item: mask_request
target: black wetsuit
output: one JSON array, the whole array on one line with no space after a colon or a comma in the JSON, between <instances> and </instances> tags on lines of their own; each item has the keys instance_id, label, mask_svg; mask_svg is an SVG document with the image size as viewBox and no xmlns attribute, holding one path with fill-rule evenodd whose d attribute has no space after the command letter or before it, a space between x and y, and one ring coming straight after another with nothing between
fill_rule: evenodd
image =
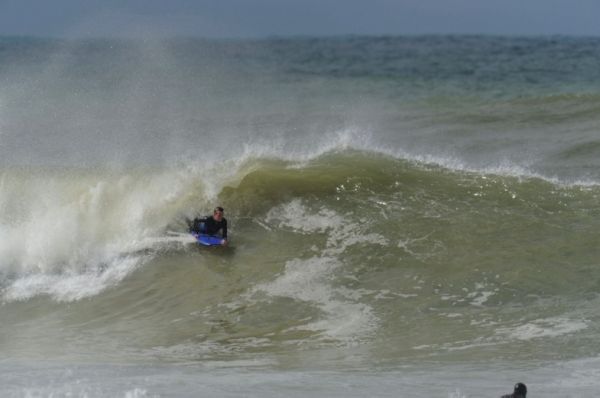
<instances>
[{"instance_id":1,"label":"black wetsuit","mask_svg":"<svg viewBox=\"0 0 600 398\"><path fill-rule=\"evenodd\" d=\"M517 383L514 388L514 390L512 394L503 395L501 398L526 398L527 392L527 388L525 384L521 383Z\"/></svg>"},{"instance_id":2,"label":"black wetsuit","mask_svg":"<svg viewBox=\"0 0 600 398\"><path fill-rule=\"evenodd\" d=\"M200 218L195 218L191 223L190 228L190 232L195 233L200 233L210 235L214 235L221 231L222 231L222 238L227 240L227 220L223 217L221 221L217 221L211 216Z\"/></svg>"}]
</instances>

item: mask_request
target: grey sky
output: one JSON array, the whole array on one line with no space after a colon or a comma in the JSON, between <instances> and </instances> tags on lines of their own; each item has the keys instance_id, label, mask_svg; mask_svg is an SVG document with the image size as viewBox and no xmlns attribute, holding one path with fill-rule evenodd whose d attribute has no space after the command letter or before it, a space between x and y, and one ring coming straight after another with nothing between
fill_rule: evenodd
<instances>
[{"instance_id":1,"label":"grey sky","mask_svg":"<svg viewBox=\"0 0 600 398\"><path fill-rule=\"evenodd\" d=\"M600 36L600 1L594 0L317 0L110 0L0 0L0 35L24 35L74 37L105 36L135 36L147 37L181 35L208 37L260 37L272 35L411 34L446 33L529 35L563 34Z\"/></svg>"}]
</instances>

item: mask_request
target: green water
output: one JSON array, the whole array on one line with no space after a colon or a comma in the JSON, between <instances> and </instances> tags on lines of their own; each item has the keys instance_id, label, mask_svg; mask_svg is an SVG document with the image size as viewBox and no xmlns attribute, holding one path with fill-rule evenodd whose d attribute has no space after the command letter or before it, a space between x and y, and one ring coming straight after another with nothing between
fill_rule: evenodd
<instances>
[{"instance_id":1,"label":"green water","mask_svg":"<svg viewBox=\"0 0 600 398\"><path fill-rule=\"evenodd\" d=\"M599 191L598 96L600 41L594 38L513 38L466 36L425 36L417 37L359 37L213 41L180 39L163 41L0 39L0 265L0 374L13 395L186 396L200 384L211 387L206 396L238 396L247 393L237 380L256 379L254 395L267 396L307 396L366 395L393 396L399 390L418 396L481 394L499 395L520 379L537 393L591 396L597 389ZM231 246L223 250L199 248L186 233L185 218L208 214L215 205L223 205L230 226Z\"/></svg>"}]
</instances>

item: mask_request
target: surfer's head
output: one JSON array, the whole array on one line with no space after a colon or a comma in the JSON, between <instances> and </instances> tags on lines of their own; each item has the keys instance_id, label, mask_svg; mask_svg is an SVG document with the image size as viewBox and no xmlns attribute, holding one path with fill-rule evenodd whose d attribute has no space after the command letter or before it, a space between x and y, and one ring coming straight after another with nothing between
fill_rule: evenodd
<instances>
[{"instance_id":1,"label":"surfer's head","mask_svg":"<svg viewBox=\"0 0 600 398\"><path fill-rule=\"evenodd\" d=\"M516 397L520 397L525 398L527 393L527 389L525 384L521 383L517 383L516 385L515 383L513 395Z\"/></svg>"},{"instance_id":2,"label":"surfer's head","mask_svg":"<svg viewBox=\"0 0 600 398\"><path fill-rule=\"evenodd\" d=\"M224 209L222 207L218 206L214 209L213 214L213 218L217 221L221 221L223 218Z\"/></svg>"}]
</instances>

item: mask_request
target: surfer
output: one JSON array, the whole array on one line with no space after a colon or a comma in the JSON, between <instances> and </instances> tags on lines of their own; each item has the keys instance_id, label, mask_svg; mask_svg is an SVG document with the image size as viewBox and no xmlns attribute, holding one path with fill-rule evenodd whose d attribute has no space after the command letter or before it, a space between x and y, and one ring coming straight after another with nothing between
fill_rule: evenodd
<instances>
[{"instance_id":1,"label":"surfer","mask_svg":"<svg viewBox=\"0 0 600 398\"><path fill-rule=\"evenodd\" d=\"M195 218L191 221L187 220L189 232L198 234L216 235L220 230L222 239L221 245L226 246L228 242L227 231L227 220L223 217L224 209L219 206L213 210L213 215L200 218Z\"/></svg>"},{"instance_id":2,"label":"surfer","mask_svg":"<svg viewBox=\"0 0 600 398\"><path fill-rule=\"evenodd\" d=\"M522 383L518 383L514 386L514 390L512 394L503 395L501 398L526 398L527 390L526 385Z\"/></svg>"}]
</instances>

